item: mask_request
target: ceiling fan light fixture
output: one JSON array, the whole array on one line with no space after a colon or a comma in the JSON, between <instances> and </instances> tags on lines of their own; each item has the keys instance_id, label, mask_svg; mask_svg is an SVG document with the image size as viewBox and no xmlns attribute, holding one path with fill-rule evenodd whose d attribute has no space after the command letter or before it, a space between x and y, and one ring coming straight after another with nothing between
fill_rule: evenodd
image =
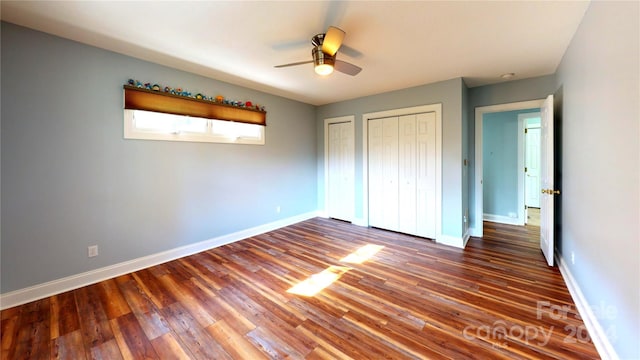
<instances>
[{"instance_id":1,"label":"ceiling fan light fixture","mask_svg":"<svg viewBox=\"0 0 640 360\"><path fill-rule=\"evenodd\" d=\"M321 46L317 46L313 49L312 53L314 61L314 69L317 74L323 76L329 75L333 72L335 63L335 57L327 54L323 52Z\"/></svg>"},{"instance_id":2,"label":"ceiling fan light fixture","mask_svg":"<svg viewBox=\"0 0 640 360\"><path fill-rule=\"evenodd\" d=\"M316 65L314 69L317 74L323 76L325 76L331 74L333 71L333 66L332 66L328 64L318 64L320 65Z\"/></svg>"}]
</instances>

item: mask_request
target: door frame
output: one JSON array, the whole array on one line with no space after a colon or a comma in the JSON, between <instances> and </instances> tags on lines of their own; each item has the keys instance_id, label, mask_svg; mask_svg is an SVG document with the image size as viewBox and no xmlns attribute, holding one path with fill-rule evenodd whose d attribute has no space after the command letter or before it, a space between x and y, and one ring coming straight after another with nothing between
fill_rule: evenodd
<instances>
[{"instance_id":1,"label":"door frame","mask_svg":"<svg viewBox=\"0 0 640 360\"><path fill-rule=\"evenodd\" d=\"M355 124L354 126L355 118L354 114L345 116L330 118L326 118L324 121L324 212L323 217L329 217L329 125L339 123L349 123L351 128L352 140L351 157L352 161L350 168L351 183L352 185L350 191L350 208L351 210L350 219L344 219L350 221L353 223L355 219Z\"/></svg>"},{"instance_id":2,"label":"door frame","mask_svg":"<svg viewBox=\"0 0 640 360\"><path fill-rule=\"evenodd\" d=\"M544 99L533 100L485 106L475 108L475 160L474 181L475 189L474 208L475 210L470 229L470 236L483 237L483 232L484 211L483 208L483 153L482 149L483 143L483 134L482 127L484 114L488 113L530 109L543 107ZM524 197L522 197L522 208L517 213L524 212ZM523 185L524 180L519 181L519 187ZM522 131L522 135L518 136L519 143L524 131ZM520 170L517 175L520 179ZM521 197L519 193L519 202Z\"/></svg>"},{"instance_id":3,"label":"door frame","mask_svg":"<svg viewBox=\"0 0 640 360\"><path fill-rule=\"evenodd\" d=\"M369 202L368 181L369 177L368 166L368 121L374 119L423 113L435 112L436 120L436 205L436 238L436 242L441 238L442 218L442 103L403 108L362 114L362 125L363 133L362 141L363 145L362 150L362 164L363 168L362 173L362 193L363 204L362 211L363 217L361 220L362 226L369 226Z\"/></svg>"}]
</instances>

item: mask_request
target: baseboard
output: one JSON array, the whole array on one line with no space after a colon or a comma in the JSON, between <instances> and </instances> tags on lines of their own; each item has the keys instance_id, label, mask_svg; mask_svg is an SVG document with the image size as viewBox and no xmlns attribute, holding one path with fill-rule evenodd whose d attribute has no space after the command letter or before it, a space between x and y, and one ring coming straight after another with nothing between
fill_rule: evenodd
<instances>
[{"instance_id":1,"label":"baseboard","mask_svg":"<svg viewBox=\"0 0 640 360\"><path fill-rule=\"evenodd\" d=\"M483 233L482 229L473 228L469 228L468 231L469 236L474 237L483 237Z\"/></svg>"},{"instance_id":2,"label":"baseboard","mask_svg":"<svg viewBox=\"0 0 640 360\"><path fill-rule=\"evenodd\" d=\"M518 218L513 218L506 216L490 214L485 213L483 216L484 221L494 222L498 223L521 226L525 224Z\"/></svg>"},{"instance_id":3,"label":"baseboard","mask_svg":"<svg viewBox=\"0 0 640 360\"><path fill-rule=\"evenodd\" d=\"M466 235L466 239L465 241L465 237L458 237L446 235L441 235L436 237L436 243L455 247L462 249L464 249L468 240L468 235Z\"/></svg>"},{"instance_id":4,"label":"baseboard","mask_svg":"<svg viewBox=\"0 0 640 360\"><path fill-rule=\"evenodd\" d=\"M470 236L470 231L471 230L467 229L462 239L463 243L463 248L465 248L469 240Z\"/></svg>"},{"instance_id":5,"label":"baseboard","mask_svg":"<svg viewBox=\"0 0 640 360\"><path fill-rule=\"evenodd\" d=\"M354 218L352 222L352 224L357 225L357 226L368 227L368 221L367 221L363 218Z\"/></svg>"},{"instance_id":6,"label":"baseboard","mask_svg":"<svg viewBox=\"0 0 640 360\"><path fill-rule=\"evenodd\" d=\"M88 285L142 269L231 243L303 221L319 216L318 212L307 213L283 219L203 241L135 259L63 278L13 291L0 295L0 309L5 309L16 306Z\"/></svg>"},{"instance_id":7,"label":"baseboard","mask_svg":"<svg viewBox=\"0 0 640 360\"><path fill-rule=\"evenodd\" d=\"M575 303L578 311L600 356L604 360L618 360L619 357L608 338L605 331L601 325L592 309L570 271L563 258L556 252L555 260L564 279L571 296Z\"/></svg>"}]
</instances>

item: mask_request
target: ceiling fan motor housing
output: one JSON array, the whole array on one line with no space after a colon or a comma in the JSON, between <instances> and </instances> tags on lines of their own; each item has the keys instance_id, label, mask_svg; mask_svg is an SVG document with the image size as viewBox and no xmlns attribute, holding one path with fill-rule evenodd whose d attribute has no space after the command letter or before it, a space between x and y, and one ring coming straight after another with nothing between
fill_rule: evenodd
<instances>
[{"instance_id":1,"label":"ceiling fan motor housing","mask_svg":"<svg viewBox=\"0 0 640 360\"><path fill-rule=\"evenodd\" d=\"M314 65L316 66L324 64L329 65L333 67L335 64L335 56L332 56L322 51L322 45L319 45L312 49L312 54L314 61Z\"/></svg>"}]
</instances>

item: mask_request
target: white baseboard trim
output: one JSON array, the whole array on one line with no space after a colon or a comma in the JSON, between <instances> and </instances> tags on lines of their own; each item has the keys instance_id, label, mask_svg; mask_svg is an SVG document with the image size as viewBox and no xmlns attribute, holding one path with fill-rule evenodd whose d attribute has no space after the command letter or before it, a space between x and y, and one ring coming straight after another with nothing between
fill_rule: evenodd
<instances>
[{"instance_id":1,"label":"white baseboard trim","mask_svg":"<svg viewBox=\"0 0 640 360\"><path fill-rule=\"evenodd\" d=\"M354 218L352 222L352 224L359 226L366 227L368 227L369 226L368 221L367 221L363 218Z\"/></svg>"},{"instance_id":2,"label":"white baseboard trim","mask_svg":"<svg viewBox=\"0 0 640 360\"><path fill-rule=\"evenodd\" d=\"M469 228L468 230L469 236L476 237L483 237L483 233L482 229L473 228Z\"/></svg>"},{"instance_id":3,"label":"white baseboard trim","mask_svg":"<svg viewBox=\"0 0 640 360\"><path fill-rule=\"evenodd\" d=\"M463 242L463 248L465 248L469 240L470 236L470 231L471 230L467 229L464 235L462 240Z\"/></svg>"},{"instance_id":4,"label":"white baseboard trim","mask_svg":"<svg viewBox=\"0 0 640 360\"><path fill-rule=\"evenodd\" d=\"M518 218L513 218L506 216L490 214L485 213L483 216L484 221L494 222L499 223L513 225L517 225L521 226L525 223Z\"/></svg>"},{"instance_id":5,"label":"white baseboard trim","mask_svg":"<svg viewBox=\"0 0 640 360\"><path fill-rule=\"evenodd\" d=\"M464 249L468 240L468 235L466 235L466 241L464 237L458 237L446 235L441 235L436 237L436 243L455 247L462 249Z\"/></svg>"},{"instance_id":6,"label":"white baseboard trim","mask_svg":"<svg viewBox=\"0 0 640 360\"><path fill-rule=\"evenodd\" d=\"M603 360L618 360L619 357L608 338L605 331L601 325L592 309L570 271L567 264L556 250L555 260L564 279L568 289L580 315L599 354Z\"/></svg>"},{"instance_id":7,"label":"white baseboard trim","mask_svg":"<svg viewBox=\"0 0 640 360\"><path fill-rule=\"evenodd\" d=\"M118 276L163 263L231 243L267 232L319 216L319 212L309 212L225 235L192 244L108 266L44 283L13 291L0 295L0 309L2 310L44 298Z\"/></svg>"}]
</instances>

